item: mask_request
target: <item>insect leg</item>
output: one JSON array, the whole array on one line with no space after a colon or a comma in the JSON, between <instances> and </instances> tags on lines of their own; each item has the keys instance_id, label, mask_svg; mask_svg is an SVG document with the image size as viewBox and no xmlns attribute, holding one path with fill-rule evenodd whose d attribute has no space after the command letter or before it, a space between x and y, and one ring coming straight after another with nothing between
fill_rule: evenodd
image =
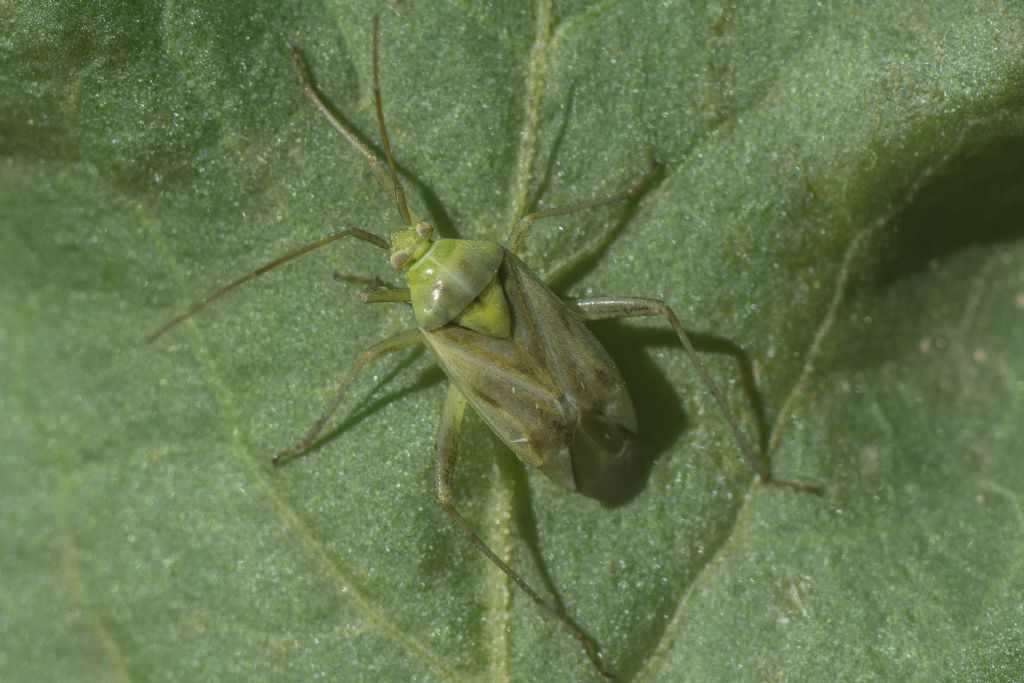
<instances>
[{"instance_id":1,"label":"insect leg","mask_svg":"<svg viewBox=\"0 0 1024 683\"><path fill-rule=\"evenodd\" d=\"M593 643L585 633L566 618L550 603L542 598L523 578L493 552L464 519L452 502L454 476L466 400L460 390L453 384L449 384L436 440L436 470L435 485L437 499L458 528L471 542L476 549L494 564L575 639L580 643L589 659L602 676L610 679L615 677L604 666Z\"/></svg>"},{"instance_id":2,"label":"insect leg","mask_svg":"<svg viewBox=\"0 0 1024 683\"><path fill-rule=\"evenodd\" d=\"M664 316L672 327L708 390L716 401L736 440L763 484L772 485L822 495L820 487L775 478L771 473L769 462L758 455L729 406L718 386L701 360L681 324L671 308L662 301L654 299L626 297L610 297L566 301L567 306L588 320L650 316Z\"/></svg>"},{"instance_id":3,"label":"insect leg","mask_svg":"<svg viewBox=\"0 0 1024 683\"><path fill-rule=\"evenodd\" d=\"M367 287L359 293L360 300L364 303L384 303L409 302L411 297L409 288L398 288L385 286Z\"/></svg>"},{"instance_id":4,"label":"insect leg","mask_svg":"<svg viewBox=\"0 0 1024 683\"><path fill-rule=\"evenodd\" d=\"M364 303L384 303L411 302L411 297L409 287L394 287L387 285L379 277L371 276L345 275L335 271L334 276L335 281L340 281L367 285L359 294L360 300Z\"/></svg>"},{"instance_id":5,"label":"insect leg","mask_svg":"<svg viewBox=\"0 0 1024 683\"><path fill-rule=\"evenodd\" d=\"M350 371L340 383L336 392L321 416L309 431L306 436L289 447L276 454L273 459L274 465L281 465L291 457L309 447L321 432L327 422L338 407L349 384L360 369L369 362L422 341L419 329L412 329L373 345L364 350L358 357Z\"/></svg>"},{"instance_id":6,"label":"insect leg","mask_svg":"<svg viewBox=\"0 0 1024 683\"><path fill-rule=\"evenodd\" d=\"M529 231L536 220L560 216L616 203L628 201L632 197L645 185L647 181L660 167L660 162L653 162L646 172L626 190L610 197L591 200L562 207L557 207L538 211L527 214L518 221L506 241L506 248L514 254L518 254Z\"/></svg>"}]
</instances>

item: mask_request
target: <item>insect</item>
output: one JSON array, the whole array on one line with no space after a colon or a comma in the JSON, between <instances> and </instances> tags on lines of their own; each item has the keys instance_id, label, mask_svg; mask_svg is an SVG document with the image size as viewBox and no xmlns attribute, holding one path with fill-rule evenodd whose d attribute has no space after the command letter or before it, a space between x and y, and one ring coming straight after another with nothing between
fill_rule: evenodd
<instances>
[{"instance_id":1,"label":"insect","mask_svg":"<svg viewBox=\"0 0 1024 683\"><path fill-rule=\"evenodd\" d=\"M239 286L309 252L344 238L356 238L388 252L391 267L405 271L406 287L369 286L359 294L364 303L410 303L416 326L362 351L322 413L304 437L275 455L274 464L281 464L312 445L342 401L349 383L366 364L417 343L428 347L447 377L448 387L436 440L436 498L458 529L485 556L579 643L601 675L613 677L590 638L530 585L483 541L454 505L453 487L462 419L468 404L517 457L568 489L607 502L632 498L642 483L635 412L624 381L611 358L583 321L648 316L662 316L671 326L706 387L716 401L737 442L763 483L810 491L815 488L773 478L767 463L758 457L672 309L659 299L618 297L561 300L516 256L536 221L626 201L637 196L657 167L653 166L626 190L614 196L526 214L514 225L504 245L486 241L435 238L432 226L418 218L409 206L397 170L384 118L379 69L380 4L372 27L372 61L375 109L384 161L333 113L315 88L297 47L289 46L302 91L328 121L366 160L374 176L394 205L404 226L386 239L358 228L345 229L284 255L225 285L166 323L147 338L150 342Z\"/></svg>"}]
</instances>

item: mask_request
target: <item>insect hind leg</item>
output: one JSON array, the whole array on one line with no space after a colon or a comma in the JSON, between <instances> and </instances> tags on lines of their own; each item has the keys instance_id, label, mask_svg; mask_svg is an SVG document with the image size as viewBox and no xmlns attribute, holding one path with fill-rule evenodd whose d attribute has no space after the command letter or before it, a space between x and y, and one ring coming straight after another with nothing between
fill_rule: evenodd
<instances>
[{"instance_id":1,"label":"insect hind leg","mask_svg":"<svg viewBox=\"0 0 1024 683\"><path fill-rule=\"evenodd\" d=\"M467 401L459 389L453 384L449 384L436 440L436 465L435 488L438 501L457 527L470 541L475 548L498 568L566 631L579 642L592 664L604 678L615 679L614 675L605 667L593 642L583 631L562 614L548 601L543 598L514 570L495 553L469 525L452 502L455 471L461 433L461 426Z\"/></svg>"},{"instance_id":2,"label":"insect hind leg","mask_svg":"<svg viewBox=\"0 0 1024 683\"><path fill-rule=\"evenodd\" d=\"M771 472L770 463L755 450L724 397L720 389L701 360L687 334L672 309L662 301L655 299L627 297L610 297L572 300L566 301L566 305L587 320L594 320L651 316L662 316L669 322L706 387L717 403L732 432L737 443L763 484L786 488L820 495L824 492L818 486L774 478Z\"/></svg>"}]
</instances>

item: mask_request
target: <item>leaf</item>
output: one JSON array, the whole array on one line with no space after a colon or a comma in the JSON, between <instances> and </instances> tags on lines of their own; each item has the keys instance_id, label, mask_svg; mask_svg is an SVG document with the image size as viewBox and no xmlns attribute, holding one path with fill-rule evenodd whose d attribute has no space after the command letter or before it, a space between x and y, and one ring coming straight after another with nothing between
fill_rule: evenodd
<instances>
[{"instance_id":1,"label":"leaf","mask_svg":"<svg viewBox=\"0 0 1024 683\"><path fill-rule=\"evenodd\" d=\"M758 487L708 396L660 320L597 325L632 387L651 464L645 490L631 503L607 509L523 470L478 420L469 418L456 486L461 509L489 543L595 638L608 662L625 680L1009 680L1023 677L1024 297L1024 11L1019 3L953 2L870 7L813 3L540 3L536 6L407 2L383 11L381 67L389 131L414 206L446 235L501 240L522 212L611 194L625 187L656 157L666 170L632 210L600 209L535 226L525 256L566 295L663 296L692 330L733 406L767 446L777 475L825 485L824 498ZM572 680L595 676L578 647L459 536L432 497L432 444L444 383L422 351L385 358L355 382L324 443L288 467L272 469L268 456L304 433L361 349L412 324L405 306L363 306L332 271L394 279L379 253L363 243L341 243L264 277L147 347L142 336L220 284L301 244L345 226L385 233L400 223L363 163L301 97L284 44L299 43L325 96L375 147L367 2L297 6L260 3L75 6L24 4L5 12L0 87L0 239L2 370L0 677L6 680ZM744 393L733 349L749 361L757 391Z\"/></svg>"}]
</instances>

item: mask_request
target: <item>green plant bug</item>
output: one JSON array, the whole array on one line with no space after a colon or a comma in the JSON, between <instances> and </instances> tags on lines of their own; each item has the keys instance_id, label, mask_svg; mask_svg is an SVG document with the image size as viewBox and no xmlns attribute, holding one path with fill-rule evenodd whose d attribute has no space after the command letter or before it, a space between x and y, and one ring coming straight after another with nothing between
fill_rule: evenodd
<instances>
[{"instance_id":1,"label":"green plant bug","mask_svg":"<svg viewBox=\"0 0 1024 683\"><path fill-rule=\"evenodd\" d=\"M384 161L334 114L314 86L297 47L288 45L303 92L329 122L366 160L374 175L396 208L404 226L386 239L360 229L342 230L271 261L212 293L146 337L149 343L237 287L311 251L349 236L388 251L390 266L405 271L406 288L389 287L376 283L362 290L359 297L366 303L409 302L417 326L362 351L320 416L304 437L274 456L277 466L310 447L340 404L350 382L363 366L391 353L420 343L428 347L447 377L448 387L436 440L436 497L462 535L580 644L598 673L613 678L590 637L498 556L467 523L453 502L453 486L463 413L468 404L521 461L536 468L565 488L608 503L629 500L642 485L635 412L625 382L610 356L583 323L602 319L659 316L668 322L726 420L737 443L763 483L818 493L815 487L774 478L767 463L759 458L672 309L661 300L629 297L590 298L562 301L516 256L535 221L626 201L637 196L658 167L656 163L626 190L614 196L526 214L514 225L506 243L456 239L435 239L433 226L417 218L407 203L385 125L379 71L380 3L372 27L372 61L375 109Z\"/></svg>"}]
</instances>

